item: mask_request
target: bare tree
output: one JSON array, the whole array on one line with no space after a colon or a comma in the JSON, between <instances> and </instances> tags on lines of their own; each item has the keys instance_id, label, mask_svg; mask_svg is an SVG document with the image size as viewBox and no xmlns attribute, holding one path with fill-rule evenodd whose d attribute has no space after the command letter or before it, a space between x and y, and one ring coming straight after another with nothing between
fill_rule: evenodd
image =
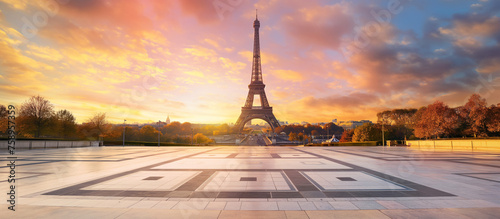
<instances>
[{"instance_id":1,"label":"bare tree","mask_svg":"<svg viewBox=\"0 0 500 219\"><path fill-rule=\"evenodd\" d=\"M108 126L108 124L106 118L106 113L98 113L93 116L93 117L89 119L89 123L92 130L94 130L98 137L102 137L104 133L106 133Z\"/></svg>"},{"instance_id":2,"label":"bare tree","mask_svg":"<svg viewBox=\"0 0 500 219\"><path fill-rule=\"evenodd\" d=\"M38 95L39 96L33 96L20 106L19 116L24 118L22 120L26 128L33 133L35 137L39 137L44 129L45 129L47 124L49 123L51 118L54 114L53 105L47 100L43 97Z\"/></svg>"}]
</instances>

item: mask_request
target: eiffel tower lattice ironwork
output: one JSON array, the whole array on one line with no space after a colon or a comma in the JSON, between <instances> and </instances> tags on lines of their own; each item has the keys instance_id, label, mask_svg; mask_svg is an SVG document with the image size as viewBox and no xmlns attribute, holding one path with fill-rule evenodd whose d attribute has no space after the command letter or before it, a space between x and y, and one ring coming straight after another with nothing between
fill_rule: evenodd
<instances>
[{"instance_id":1,"label":"eiffel tower lattice ironwork","mask_svg":"<svg viewBox=\"0 0 500 219\"><path fill-rule=\"evenodd\" d=\"M265 86L264 82L263 84L262 74L260 52L259 33L260 23L256 15L256 19L253 24L254 30L254 38L253 59L252 70L251 83L248 85L249 89L248 95L245 104L242 108L242 111L234 127L239 131L241 131L247 122L253 119L261 119L267 122L271 127L274 133L274 129L280 126L278 121L274 115L272 111L272 107L270 107L264 90ZM254 98L255 95L259 95L260 97L261 106L253 106Z\"/></svg>"}]
</instances>

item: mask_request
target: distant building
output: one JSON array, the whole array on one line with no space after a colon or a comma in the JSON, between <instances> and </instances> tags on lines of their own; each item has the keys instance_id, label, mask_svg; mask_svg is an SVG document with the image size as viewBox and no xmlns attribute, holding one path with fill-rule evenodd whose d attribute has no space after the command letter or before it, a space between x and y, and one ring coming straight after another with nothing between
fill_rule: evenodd
<instances>
[{"instance_id":1,"label":"distant building","mask_svg":"<svg viewBox=\"0 0 500 219\"><path fill-rule=\"evenodd\" d=\"M355 129L357 127L362 125L366 123L373 123L369 120L365 120L357 121L350 120L348 121L339 121L336 125L340 126L347 130L350 129Z\"/></svg>"},{"instance_id":2,"label":"distant building","mask_svg":"<svg viewBox=\"0 0 500 219\"><path fill-rule=\"evenodd\" d=\"M288 125L288 121L282 121L278 120L278 121L281 126L286 125Z\"/></svg>"},{"instance_id":3,"label":"distant building","mask_svg":"<svg viewBox=\"0 0 500 219\"><path fill-rule=\"evenodd\" d=\"M171 123L169 116L168 114L166 121L166 123L167 125Z\"/></svg>"}]
</instances>

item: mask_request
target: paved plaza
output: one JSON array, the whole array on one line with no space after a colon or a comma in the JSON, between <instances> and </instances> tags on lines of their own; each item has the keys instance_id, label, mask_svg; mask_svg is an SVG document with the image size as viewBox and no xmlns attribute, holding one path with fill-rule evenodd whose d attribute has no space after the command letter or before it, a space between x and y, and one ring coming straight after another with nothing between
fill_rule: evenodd
<instances>
[{"instance_id":1,"label":"paved plaza","mask_svg":"<svg viewBox=\"0 0 500 219\"><path fill-rule=\"evenodd\" d=\"M423 151L400 147L286 147L215 146L211 147L96 147L18 151L16 165L16 211L12 212L2 203L0 212L9 218L205 218L411 218L498 218L500 214L500 152L462 151ZM8 168L5 164L0 167L0 192L8 192ZM3 153L3 164L8 155Z\"/></svg>"}]
</instances>

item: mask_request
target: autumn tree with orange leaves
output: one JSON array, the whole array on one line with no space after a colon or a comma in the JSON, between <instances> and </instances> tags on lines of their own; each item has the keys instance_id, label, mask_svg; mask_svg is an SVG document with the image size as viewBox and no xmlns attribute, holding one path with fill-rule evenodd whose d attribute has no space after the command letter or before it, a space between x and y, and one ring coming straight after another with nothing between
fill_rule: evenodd
<instances>
[{"instance_id":1,"label":"autumn tree with orange leaves","mask_svg":"<svg viewBox=\"0 0 500 219\"><path fill-rule=\"evenodd\" d=\"M440 101L437 101L425 107L420 108L416 113L415 136L419 138L427 138L445 136L449 136L458 125L458 114L452 109L447 105Z\"/></svg>"}]
</instances>

